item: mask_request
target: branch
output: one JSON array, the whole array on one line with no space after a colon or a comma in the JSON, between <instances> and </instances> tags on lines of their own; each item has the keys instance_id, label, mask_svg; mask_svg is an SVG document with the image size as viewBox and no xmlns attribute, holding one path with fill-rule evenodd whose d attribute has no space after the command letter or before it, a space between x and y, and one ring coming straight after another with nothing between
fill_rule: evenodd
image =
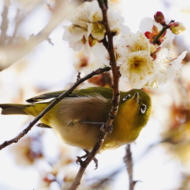
<instances>
[{"instance_id":1,"label":"branch","mask_svg":"<svg viewBox=\"0 0 190 190\"><path fill-rule=\"evenodd\" d=\"M129 190L134 190L135 185L137 182L138 181L134 181L133 178L133 165L132 154L130 144L128 144L126 148L126 156L124 157L124 161L127 167L128 174L129 178Z\"/></svg>"},{"instance_id":2,"label":"branch","mask_svg":"<svg viewBox=\"0 0 190 190\"><path fill-rule=\"evenodd\" d=\"M0 150L13 143L17 143L22 137L26 135L39 120L49 111L59 102L64 98L70 94L75 88L83 82L87 80L95 75L98 75L104 72L110 71L110 67L104 67L106 68L101 68L96 70L84 77L77 80L73 86L70 89L63 93L52 101L37 117L19 134L14 138L8 141L6 141L0 145Z\"/></svg>"},{"instance_id":3,"label":"branch","mask_svg":"<svg viewBox=\"0 0 190 190\"><path fill-rule=\"evenodd\" d=\"M119 105L120 98L119 87L119 82L120 74L117 67L114 51L113 40L113 36L110 30L108 22L107 13L108 6L107 5L107 0L98 0L99 5L102 11L103 17L103 23L105 27L108 41L108 45L107 49L109 54L110 60L111 69L113 74L113 89L112 106L108 116L108 118L105 124L104 128L105 129L100 131L100 134L98 139L93 149L88 155L84 162L85 164L81 165L79 170L69 190L76 190L76 189L80 184L81 179L84 173L84 172L89 164L95 157L95 156L99 151L104 141L110 130L115 117L116 117Z\"/></svg>"},{"instance_id":4,"label":"branch","mask_svg":"<svg viewBox=\"0 0 190 190\"><path fill-rule=\"evenodd\" d=\"M43 29L43 30L36 35L37 36L31 35L29 39L29 40L20 39L18 43L14 44L1 44L2 53L4 58L2 60L1 58L1 63L0 70L2 70L8 67L29 53L39 44L45 40L46 40L50 39L48 38L52 31L69 15L81 2L77 0L69 3L65 1L67 0L64 0L60 1L56 1L56 5L53 9L51 18L48 23ZM2 40L5 37L1 35ZM6 13L5 10L4 13Z\"/></svg>"},{"instance_id":5,"label":"branch","mask_svg":"<svg viewBox=\"0 0 190 190\"><path fill-rule=\"evenodd\" d=\"M13 41L16 37L18 31L19 23L19 17L20 9L17 9L17 13L15 17L15 26L14 30L13 35L10 39L8 43L11 45L13 42Z\"/></svg>"},{"instance_id":6,"label":"branch","mask_svg":"<svg viewBox=\"0 0 190 190\"><path fill-rule=\"evenodd\" d=\"M10 4L10 0L6 0L8 1L4 1L4 7L2 15L1 31L0 38L0 45L4 39L5 37L6 39L6 33L8 29L8 11Z\"/></svg>"}]
</instances>

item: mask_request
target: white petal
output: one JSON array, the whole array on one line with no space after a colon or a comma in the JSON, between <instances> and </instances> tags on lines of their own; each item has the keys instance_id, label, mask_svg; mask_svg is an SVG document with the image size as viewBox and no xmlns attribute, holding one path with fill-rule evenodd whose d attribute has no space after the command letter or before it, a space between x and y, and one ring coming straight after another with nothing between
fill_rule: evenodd
<instances>
[{"instance_id":1,"label":"white petal","mask_svg":"<svg viewBox=\"0 0 190 190\"><path fill-rule=\"evenodd\" d=\"M64 31L62 39L68 41L70 37L70 32L68 30L69 26L64 26L63 28L66 30Z\"/></svg>"},{"instance_id":2,"label":"white petal","mask_svg":"<svg viewBox=\"0 0 190 190\"><path fill-rule=\"evenodd\" d=\"M72 42L76 42L81 40L86 33L86 31L81 28L77 27L75 27L71 33L70 40Z\"/></svg>"},{"instance_id":3,"label":"white petal","mask_svg":"<svg viewBox=\"0 0 190 190\"><path fill-rule=\"evenodd\" d=\"M180 64L185 57L187 53L187 51L183 51L185 52L181 53L180 57L179 55L178 58L174 61L176 62L180 62Z\"/></svg>"},{"instance_id":4,"label":"white petal","mask_svg":"<svg viewBox=\"0 0 190 190\"><path fill-rule=\"evenodd\" d=\"M98 58L102 62L106 65L109 66L109 62L111 62L107 59L108 57L108 52L104 45L101 43L96 42L98 43L94 44L96 45L92 47L92 52L93 56Z\"/></svg>"},{"instance_id":5,"label":"white petal","mask_svg":"<svg viewBox=\"0 0 190 190\"><path fill-rule=\"evenodd\" d=\"M122 25L121 28L121 34L125 34L125 35L129 33L130 33L130 28L124 25Z\"/></svg>"},{"instance_id":6,"label":"white petal","mask_svg":"<svg viewBox=\"0 0 190 190\"><path fill-rule=\"evenodd\" d=\"M140 51L149 51L149 55L150 53L150 45L149 41L142 32L137 32L136 34L129 32L131 33L129 33L125 35L120 35L118 42L118 46L117 46L119 51L123 52L123 55L128 53Z\"/></svg>"},{"instance_id":7,"label":"white petal","mask_svg":"<svg viewBox=\"0 0 190 190\"><path fill-rule=\"evenodd\" d=\"M74 51L80 51L84 48L84 44L80 41L76 42L70 42L69 45Z\"/></svg>"},{"instance_id":8,"label":"white petal","mask_svg":"<svg viewBox=\"0 0 190 190\"><path fill-rule=\"evenodd\" d=\"M152 31L153 21L151 18L147 17L145 17L145 18L141 20L139 28L141 32L142 31L143 32Z\"/></svg>"},{"instance_id":9,"label":"white petal","mask_svg":"<svg viewBox=\"0 0 190 190\"><path fill-rule=\"evenodd\" d=\"M148 17L145 17L145 18L141 20L140 25L139 27L140 31L144 33L148 31L151 32L152 32L152 28L154 24L158 29L159 31L163 28L162 25L156 22L152 19Z\"/></svg>"}]
</instances>

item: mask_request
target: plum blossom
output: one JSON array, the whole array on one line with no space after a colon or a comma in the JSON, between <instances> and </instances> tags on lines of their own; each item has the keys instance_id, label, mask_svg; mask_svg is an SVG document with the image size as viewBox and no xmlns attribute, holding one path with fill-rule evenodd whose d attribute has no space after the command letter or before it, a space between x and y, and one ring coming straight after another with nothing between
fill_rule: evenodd
<instances>
[{"instance_id":1,"label":"plum blossom","mask_svg":"<svg viewBox=\"0 0 190 190\"><path fill-rule=\"evenodd\" d=\"M155 68L154 68L152 60L152 57L151 57L149 52L147 51L136 51L138 52L128 53L130 54L126 57L126 61L121 65L120 70L120 71L124 78L125 77L134 88L140 88L145 85L152 76L154 73Z\"/></svg>"},{"instance_id":2,"label":"plum blossom","mask_svg":"<svg viewBox=\"0 0 190 190\"><path fill-rule=\"evenodd\" d=\"M187 51L184 51L180 56L176 57L173 54L173 50L170 50L166 48L162 48L157 54L157 58L154 62L155 65L159 65L160 67L160 69L155 74L152 79L149 80L149 85L147 86L151 86L151 87L155 85L155 86L162 85L170 81L172 81L178 78L180 75L182 69L182 65L181 63L184 58L185 58Z\"/></svg>"},{"instance_id":3,"label":"plum blossom","mask_svg":"<svg viewBox=\"0 0 190 190\"><path fill-rule=\"evenodd\" d=\"M121 35L119 41L118 39L117 51L120 52L120 58L119 58L121 63L120 70L121 74L124 78L128 80L132 87L136 88L140 88L145 85L152 76L154 73L156 69L153 64L153 59L151 56L151 49L152 51L151 45L145 35L141 32L134 33L130 32L129 33L125 35Z\"/></svg>"},{"instance_id":4,"label":"plum blossom","mask_svg":"<svg viewBox=\"0 0 190 190\"><path fill-rule=\"evenodd\" d=\"M132 88L151 87L166 83L175 79L180 76L181 67L181 63L187 53L185 51L179 56L174 56L173 43L174 35L170 29L171 22L168 26L165 22L164 16L161 12L157 12L154 20L150 18L145 18L141 21L139 30L135 33L131 32L129 28L123 25L124 20L118 13L109 8L107 12L109 26L111 31L114 35L113 41L115 58L118 66L120 67L120 72L123 78L129 82ZM83 51L85 55L83 58L75 62L76 69L83 71L86 73L98 68L99 66L110 65L110 58L107 49L102 42L102 40L106 40L106 30L102 21L103 20L102 13L97 1L93 1L89 2L85 2L69 17L70 25L65 27L65 32L63 38L68 41L71 48L76 51ZM173 30L179 28L179 31L185 30L177 23L173 23ZM88 58L82 59L88 55Z\"/></svg>"},{"instance_id":5,"label":"plum blossom","mask_svg":"<svg viewBox=\"0 0 190 190\"><path fill-rule=\"evenodd\" d=\"M103 23L102 22L103 19L102 12L99 6L97 1L93 1L91 2L86 2L81 5L74 13L72 13L68 19L70 21L70 25L63 28L65 28L65 32L63 38L64 40L68 40L69 44L71 48L76 51L80 51L84 49L84 52L87 56L92 49L93 52L93 47L98 46L101 50L102 46L99 44L103 44L100 41L104 39L106 31ZM110 9L108 9L108 21L111 31L116 35L118 35L122 29L122 25L124 21L124 20L117 12Z\"/></svg>"},{"instance_id":6,"label":"plum blossom","mask_svg":"<svg viewBox=\"0 0 190 190\"><path fill-rule=\"evenodd\" d=\"M174 38L174 34L169 30L164 33L160 37L157 43L153 43L154 39L159 33L163 27L162 25L149 18L146 18L141 21L140 28L142 32L138 32L135 34L130 32L130 33L124 35L120 35L119 42L117 46L117 52L120 56L120 63L121 61L120 71L123 77L124 78L129 81L129 82L133 88L141 88L144 86L151 87L155 86L162 85L170 81L177 79L180 75L182 65L181 63L185 56L187 52L183 52L180 56L174 56L174 52L172 42Z\"/></svg>"}]
</instances>

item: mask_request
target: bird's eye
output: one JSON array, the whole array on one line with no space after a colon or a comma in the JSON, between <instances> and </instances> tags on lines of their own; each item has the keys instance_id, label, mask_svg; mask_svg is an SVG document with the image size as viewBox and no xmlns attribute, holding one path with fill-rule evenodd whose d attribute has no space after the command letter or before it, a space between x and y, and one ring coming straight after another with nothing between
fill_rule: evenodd
<instances>
[{"instance_id":1,"label":"bird's eye","mask_svg":"<svg viewBox=\"0 0 190 190\"><path fill-rule=\"evenodd\" d=\"M147 107L144 103L143 105L142 103L141 108L140 110L143 115L146 111L147 109Z\"/></svg>"},{"instance_id":2,"label":"bird's eye","mask_svg":"<svg viewBox=\"0 0 190 190\"><path fill-rule=\"evenodd\" d=\"M123 102L124 101L128 100L131 96L131 94L129 94L123 98Z\"/></svg>"}]
</instances>

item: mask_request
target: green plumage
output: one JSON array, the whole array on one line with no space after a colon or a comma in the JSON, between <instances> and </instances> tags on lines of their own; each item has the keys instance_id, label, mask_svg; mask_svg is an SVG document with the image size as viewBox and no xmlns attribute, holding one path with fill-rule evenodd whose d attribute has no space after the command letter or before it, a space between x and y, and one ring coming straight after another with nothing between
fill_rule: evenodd
<instances>
[{"instance_id":1,"label":"green plumage","mask_svg":"<svg viewBox=\"0 0 190 190\"><path fill-rule=\"evenodd\" d=\"M62 100L57 104L41 119L41 127L52 127L61 137L68 144L79 147L86 150L91 150L95 143L98 137L102 123L106 122L111 107L112 89L99 87L93 87L91 88L78 90L74 90L72 94ZM151 101L149 96L141 90L134 89L127 92L120 92L120 104L118 112L113 124L113 131L106 139L101 150L109 148L116 148L124 144L134 141L138 136L141 130L146 124L149 118L151 109ZM52 100L44 102L39 102L41 101L51 99L59 96L59 95L65 91L57 91L59 92L46 93L27 100L30 104L23 105L11 104L0 104L0 107L3 109L2 114L26 114L36 116L42 112L50 103ZM142 113L142 108L145 109Z\"/></svg>"},{"instance_id":2,"label":"green plumage","mask_svg":"<svg viewBox=\"0 0 190 190\"><path fill-rule=\"evenodd\" d=\"M68 96L69 97L76 97L89 96L93 96L100 95L107 99L111 99L112 97L112 89L108 88L96 87L89 87L91 88L76 90L74 90L73 93ZM34 97L27 100L26 101L30 103L38 102L44 100L57 97L62 94L62 93L66 91L64 90L65 91L60 91L52 92L44 94L37 96Z\"/></svg>"}]
</instances>

